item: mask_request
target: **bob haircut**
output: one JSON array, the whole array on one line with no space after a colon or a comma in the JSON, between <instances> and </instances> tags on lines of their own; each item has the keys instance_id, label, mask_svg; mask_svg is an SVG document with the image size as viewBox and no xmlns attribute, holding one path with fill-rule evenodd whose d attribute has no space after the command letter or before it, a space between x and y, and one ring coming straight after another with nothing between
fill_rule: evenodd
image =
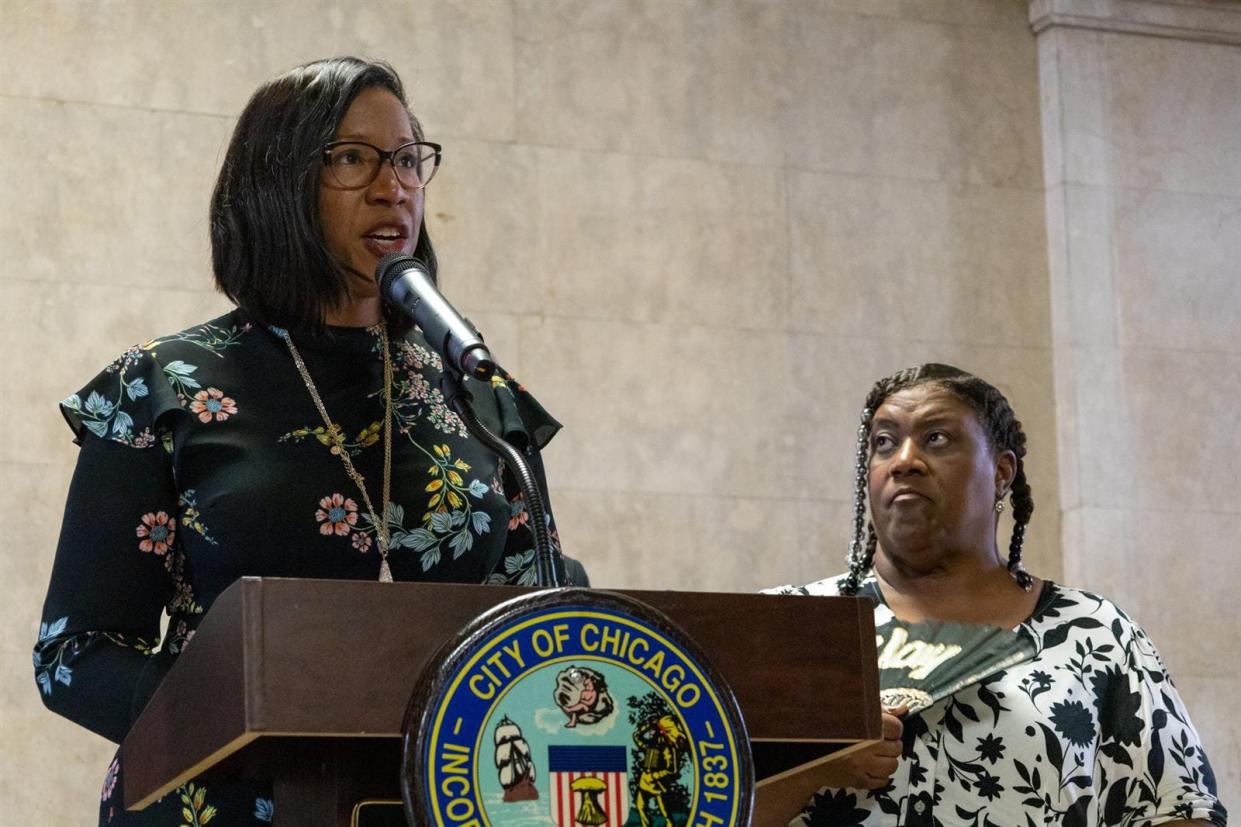
<instances>
[{"instance_id":1,"label":"bob haircut","mask_svg":"<svg viewBox=\"0 0 1241 827\"><path fill-rule=\"evenodd\" d=\"M328 312L343 305L348 298L348 275L331 257L324 239L318 205L322 145L332 140L353 99L365 89L377 87L390 91L410 111L401 80L389 64L352 57L338 57L312 62L288 71L263 84L246 105L235 128L211 199L210 224L213 270L218 289L262 324L322 330ZM420 225L415 255L434 277L436 257L424 223ZM409 112L415 140L425 139L420 122Z\"/></svg>"}]
</instances>

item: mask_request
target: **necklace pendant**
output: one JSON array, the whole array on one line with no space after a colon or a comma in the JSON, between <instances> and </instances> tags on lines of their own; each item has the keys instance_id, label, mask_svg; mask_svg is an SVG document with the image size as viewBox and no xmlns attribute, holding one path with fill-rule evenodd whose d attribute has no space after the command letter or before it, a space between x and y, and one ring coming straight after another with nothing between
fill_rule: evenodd
<instances>
[{"instance_id":1,"label":"necklace pendant","mask_svg":"<svg viewBox=\"0 0 1241 827\"><path fill-rule=\"evenodd\" d=\"M378 581L386 583L394 582L388 562L386 558L381 558L381 564L379 574Z\"/></svg>"}]
</instances>

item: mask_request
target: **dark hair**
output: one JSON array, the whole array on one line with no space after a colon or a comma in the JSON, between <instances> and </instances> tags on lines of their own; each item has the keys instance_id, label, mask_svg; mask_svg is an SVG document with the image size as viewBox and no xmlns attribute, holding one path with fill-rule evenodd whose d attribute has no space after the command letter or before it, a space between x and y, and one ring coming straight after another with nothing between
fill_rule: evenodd
<instances>
[{"instance_id":1,"label":"dark hair","mask_svg":"<svg viewBox=\"0 0 1241 827\"><path fill-rule=\"evenodd\" d=\"M328 311L340 306L348 297L348 276L329 254L320 223L318 204L321 147L332 139L354 98L366 88L378 87L391 91L409 111L403 86L395 71L385 63L345 56L312 62L283 73L262 85L246 104L234 131L211 200L210 219L213 269L218 289L262 323L321 328ZM434 251L423 223L414 253L434 275L437 266ZM422 126L409 112L415 139L424 140Z\"/></svg>"},{"instance_id":2,"label":"dark hair","mask_svg":"<svg viewBox=\"0 0 1241 827\"><path fill-rule=\"evenodd\" d=\"M866 398L857 435L855 471L853 533L848 556L849 572L841 581L841 592L854 595L873 563L877 540L874 524L865 520L871 424L875 412L887 397L896 392L925 384L933 384L950 392L975 410L987 436L992 452L1012 451L1016 458L1016 472L1011 488L1012 510L1015 522L1009 549L1008 570L1019 585L1028 592L1034 582L1022 564L1022 547L1025 530L1034 509L1031 489L1025 474L1023 458L1026 453L1026 437L1008 401L998 389L985 381L958 368L941 364L930 363L899 371L877 382ZM863 544L863 528L867 536Z\"/></svg>"}]
</instances>

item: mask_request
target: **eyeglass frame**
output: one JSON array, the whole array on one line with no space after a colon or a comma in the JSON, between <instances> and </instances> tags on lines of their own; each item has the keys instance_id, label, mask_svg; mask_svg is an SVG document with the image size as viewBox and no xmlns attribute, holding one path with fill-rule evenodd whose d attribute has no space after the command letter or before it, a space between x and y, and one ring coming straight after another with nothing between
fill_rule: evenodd
<instances>
[{"instance_id":1,"label":"eyeglass frame","mask_svg":"<svg viewBox=\"0 0 1241 827\"><path fill-rule=\"evenodd\" d=\"M348 190L363 189L370 186L378 177L384 163L391 165L398 180L403 186L409 186L403 181L395 164L396 154L411 146L423 146L431 148L434 160L431 176L410 189L423 189L435 175L442 161L442 145L434 142L418 140L406 142L390 151L382 149L364 141L352 140L339 140L324 144L321 150L323 165L328 169L337 185ZM364 184L348 187L339 181L331 163L333 150L341 145L356 144L373 150L379 155L379 162L375 167L373 176Z\"/></svg>"}]
</instances>

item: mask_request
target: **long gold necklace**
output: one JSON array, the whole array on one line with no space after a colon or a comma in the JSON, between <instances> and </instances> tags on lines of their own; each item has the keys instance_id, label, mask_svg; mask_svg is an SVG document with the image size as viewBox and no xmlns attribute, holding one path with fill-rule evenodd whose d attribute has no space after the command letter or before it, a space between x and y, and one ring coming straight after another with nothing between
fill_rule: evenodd
<instances>
[{"instance_id":1,"label":"long gold necklace","mask_svg":"<svg viewBox=\"0 0 1241 827\"><path fill-rule=\"evenodd\" d=\"M348 474L360 491L375 530L381 561L378 581L383 582L394 582L388 562L390 536L387 516L390 505L391 457L392 445L392 395L393 369L386 328L380 322L379 331L383 356L383 387L385 411L383 444L384 448L384 466L382 484L383 509L382 518L376 514L365 484L365 479L356 469L347 450L342 429L331 421L316 386L311 378L302 358L287 330L279 330L291 354L300 375L324 423L326 432L343 463Z\"/></svg>"}]
</instances>

